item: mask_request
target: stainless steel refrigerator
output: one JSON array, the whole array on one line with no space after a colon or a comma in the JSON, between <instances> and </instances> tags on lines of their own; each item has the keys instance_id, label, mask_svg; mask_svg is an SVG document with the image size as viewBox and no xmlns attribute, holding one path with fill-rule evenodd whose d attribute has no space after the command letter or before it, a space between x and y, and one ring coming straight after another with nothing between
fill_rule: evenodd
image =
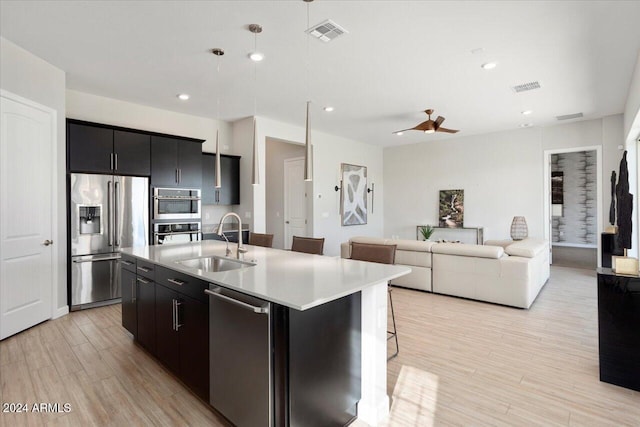
<instances>
[{"instance_id":1,"label":"stainless steel refrigerator","mask_svg":"<svg viewBox=\"0 0 640 427\"><path fill-rule=\"evenodd\" d=\"M91 174L70 174L70 210L71 284L71 310L76 310L120 302L121 290L117 261L120 257L121 248L148 244L149 232L149 185L148 178Z\"/></svg>"}]
</instances>

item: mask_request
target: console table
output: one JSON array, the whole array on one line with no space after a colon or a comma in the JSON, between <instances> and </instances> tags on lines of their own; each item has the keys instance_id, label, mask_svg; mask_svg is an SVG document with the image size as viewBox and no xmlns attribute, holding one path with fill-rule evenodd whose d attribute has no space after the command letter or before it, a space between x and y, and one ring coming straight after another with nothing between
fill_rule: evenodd
<instances>
[{"instance_id":1,"label":"console table","mask_svg":"<svg viewBox=\"0 0 640 427\"><path fill-rule=\"evenodd\" d=\"M444 239L449 240L459 240L464 243L480 244L480 245L484 244L483 231L483 227L460 227L456 228L433 226L434 232L432 240ZM416 228L416 235L417 240L421 240L422 235L420 231L420 227L424 227L427 225L418 225Z\"/></svg>"},{"instance_id":2,"label":"console table","mask_svg":"<svg viewBox=\"0 0 640 427\"><path fill-rule=\"evenodd\" d=\"M598 320L600 380L609 383L635 390L640 392L640 276L629 276L616 274L609 268L598 268Z\"/></svg>"}]
</instances>

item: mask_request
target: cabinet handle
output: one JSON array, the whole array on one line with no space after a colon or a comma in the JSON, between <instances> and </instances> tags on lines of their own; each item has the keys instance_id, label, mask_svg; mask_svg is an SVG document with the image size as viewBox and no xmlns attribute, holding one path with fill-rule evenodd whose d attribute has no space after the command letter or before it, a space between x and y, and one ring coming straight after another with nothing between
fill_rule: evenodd
<instances>
[{"instance_id":1,"label":"cabinet handle","mask_svg":"<svg viewBox=\"0 0 640 427\"><path fill-rule=\"evenodd\" d=\"M182 182L181 181L181 168L179 168L178 171L178 183Z\"/></svg>"},{"instance_id":2,"label":"cabinet handle","mask_svg":"<svg viewBox=\"0 0 640 427\"><path fill-rule=\"evenodd\" d=\"M122 260L119 262L123 263L123 264L128 266L133 265L133 262L131 262L124 260L120 259Z\"/></svg>"},{"instance_id":3,"label":"cabinet handle","mask_svg":"<svg viewBox=\"0 0 640 427\"><path fill-rule=\"evenodd\" d=\"M180 306L182 306L182 302L178 301L179 300L174 300L175 302L175 330L178 331L181 326L183 326L184 325L180 323Z\"/></svg>"},{"instance_id":4,"label":"cabinet handle","mask_svg":"<svg viewBox=\"0 0 640 427\"><path fill-rule=\"evenodd\" d=\"M114 162L113 153L110 153L110 169L113 170L114 168Z\"/></svg>"},{"instance_id":5,"label":"cabinet handle","mask_svg":"<svg viewBox=\"0 0 640 427\"><path fill-rule=\"evenodd\" d=\"M115 158L114 165L115 165L114 170L118 170L118 154L116 153L115 152L114 157Z\"/></svg>"},{"instance_id":6,"label":"cabinet handle","mask_svg":"<svg viewBox=\"0 0 640 427\"><path fill-rule=\"evenodd\" d=\"M138 266L137 269L142 271L146 273L150 272L151 271L153 270L144 267Z\"/></svg>"},{"instance_id":7,"label":"cabinet handle","mask_svg":"<svg viewBox=\"0 0 640 427\"><path fill-rule=\"evenodd\" d=\"M180 286L184 285L186 282L176 279L168 278L167 281L173 284Z\"/></svg>"},{"instance_id":8,"label":"cabinet handle","mask_svg":"<svg viewBox=\"0 0 640 427\"><path fill-rule=\"evenodd\" d=\"M132 301L134 304L136 301L136 295L135 280L132 279L131 282Z\"/></svg>"},{"instance_id":9,"label":"cabinet handle","mask_svg":"<svg viewBox=\"0 0 640 427\"><path fill-rule=\"evenodd\" d=\"M176 330L176 300L174 299L172 299L172 328L175 332Z\"/></svg>"},{"instance_id":10,"label":"cabinet handle","mask_svg":"<svg viewBox=\"0 0 640 427\"><path fill-rule=\"evenodd\" d=\"M137 277L136 280L141 283L144 284L148 284L151 282L149 281L148 281L140 277Z\"/></svg>"},{"instance_id":11,"label":"cabinet handle","mask_svg":"<svg viewBox=\"0 0 640 427\"><path fill-rule=\"evenodd\" d=\"M176 168L175 171L175 179L176 183L179 183L178 168Z\"/></svg>"}]
</instances>

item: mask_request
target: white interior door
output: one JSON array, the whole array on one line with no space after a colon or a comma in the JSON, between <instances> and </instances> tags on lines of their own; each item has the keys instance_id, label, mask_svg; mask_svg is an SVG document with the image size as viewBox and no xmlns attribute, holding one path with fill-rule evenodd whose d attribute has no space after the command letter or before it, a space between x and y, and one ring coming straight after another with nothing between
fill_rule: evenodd
<instances>
[{"instance_id":1,"label":"white interior door","mask_svg":"<svg viewBox=\"0 0 640 427\"><path fill-rule=\"evenodd\" d=\"M307 220L306 197L304 174L304 158L294 158L284 160L284 223L284 248L290 250L293 236L307 236Z\"/></svg>"},{"instance_id":2,"label":"white interior door","mask_svg":"<svg viewBox=\"0 0 640 427\"><path fill-rule=\"evenodd\" d=\"M0 259L0 340L5 338L52 317L53 253L51 242L53 234L52 221L52 195L54 187L53 162L55 111L3 92L0 98Z\"/></svg>"}]
</instances>

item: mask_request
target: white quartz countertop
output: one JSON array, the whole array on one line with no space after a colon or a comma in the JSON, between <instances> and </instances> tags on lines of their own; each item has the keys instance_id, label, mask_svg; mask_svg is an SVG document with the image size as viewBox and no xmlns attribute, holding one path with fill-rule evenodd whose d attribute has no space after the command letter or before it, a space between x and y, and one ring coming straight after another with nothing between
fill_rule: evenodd
<instances>
[{"instance_id":1,"label":"white quartz countertop","mask_svg":"<svg viewBox=\"0 0 640 427\"><path fill-rule=\"evenodd\" d=\"M221 286L299 310L306 310L357 292L372 285L408 274L412 270L406 266L382 264L358 261L336 257L314 255L248 245L244 245L248 251L243 257L244 261L254 262L255 266L249 266L234 270L218 272L210 272L184 266L176 261L211 256L225 257L226 243L212 240L192 243L124 248L122 252L167 268L172 269ZM235 252L236 245L232 243L230 247Z\"/></svg>"}]
</instances>

